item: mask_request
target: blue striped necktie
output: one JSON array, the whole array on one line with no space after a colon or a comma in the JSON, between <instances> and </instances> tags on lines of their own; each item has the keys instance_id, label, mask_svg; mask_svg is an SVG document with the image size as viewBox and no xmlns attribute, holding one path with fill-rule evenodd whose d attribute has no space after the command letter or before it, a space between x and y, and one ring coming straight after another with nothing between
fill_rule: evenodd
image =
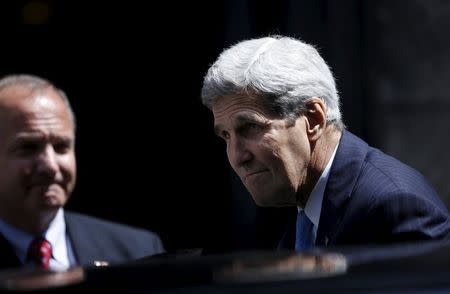
<instances>
[{"instance_id":1,"label":"blue striped necktie","mask_svg":"<svg viewBox=\"0 0 450 294\"><path fill-rule=\"evenodd\" d=\"M310 220L305 213L303 209L301 210L300 210L297 216L296 230L296 234L295 251L303 251L309 249L314 245L313 236L313 224Z\"/></svg>"}]
</instances>

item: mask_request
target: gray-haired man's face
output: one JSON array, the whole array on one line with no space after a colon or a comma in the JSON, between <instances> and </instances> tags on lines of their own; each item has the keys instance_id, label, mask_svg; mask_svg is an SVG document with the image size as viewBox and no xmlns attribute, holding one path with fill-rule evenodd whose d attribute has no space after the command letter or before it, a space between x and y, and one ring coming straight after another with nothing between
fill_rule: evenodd
<instances>
[{"instance_id":1,"label":"gray-haired man's face","mask_svg":"<svg viewBox=\"0 0 450 294\"><path fill-rule=\"evenodd\" d=\"M311 152L305 125L305 117L301 115L297 119L294 124L271 115L258 98L244 94L238 94L219 98L213 105L212 109L214 116L215 130L217 135L225 140L229 162L244 184L258 205L279 207L284 206L296 205L296 196L306 179L307 169L309 165Z\"/></svg>"}]
</instances>

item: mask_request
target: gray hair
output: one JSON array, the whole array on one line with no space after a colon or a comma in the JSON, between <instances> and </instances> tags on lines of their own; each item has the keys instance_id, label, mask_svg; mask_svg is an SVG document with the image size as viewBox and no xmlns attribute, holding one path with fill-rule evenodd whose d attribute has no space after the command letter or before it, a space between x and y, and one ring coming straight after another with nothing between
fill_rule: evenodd
<instances>
[{"instance_id":1,"label":"gray hair","mask_svg":"<svg viewBox=\"0 0 450 294\"><path fill-rule=\"evenodd\" d=\"M293 119L297 118L300 112L306 110L307 102L313 97L320 97L327 106L327 122L334 125L340 129L344 129L339 106L339 98L332 72L318 52L313 46L292 38L280 36L272 36L262 38L243 41L223 51L219 57L209 69L204 79L201 95L203 104L210 109L217 99L224 96L236 94L241 92L254 93L264 99L273 111L284 118Z\"/></svg>"},{"instance_id":2,"label":"gray hair","mask_svg":"<svg viewBox=\"0 0 450 294\"><path fill-rule=\"evenodd\" d=\"M31 92L36 91L50 89L54 90L62 99L66 106L68 110L75 130L76 126L76 118L68 98L65 92L54 85L49 81L40 77L32 75L26 74L18 74L14 75L3 76L0 80L0 92L5 88L12 86L22 86L28 88Z\"/></svg>"}]
</instances>

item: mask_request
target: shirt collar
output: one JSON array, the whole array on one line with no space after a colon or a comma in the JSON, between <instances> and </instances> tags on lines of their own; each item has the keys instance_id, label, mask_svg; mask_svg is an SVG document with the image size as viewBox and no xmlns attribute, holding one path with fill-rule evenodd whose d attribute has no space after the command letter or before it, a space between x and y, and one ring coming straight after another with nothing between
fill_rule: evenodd
<instances>
[{"instance_id":1,"label":"shirt collar","mask_svg":"<svg viewBox=\"0 0 450 294\"><path fill-rule=\"evenodd\" d=\"M66 242L66 227L63 208L60 208L55 217L51 222L48 228L43 235L51 244L53 253L52 256L58 263L65 264L69 264ZM24 264L26 261L26 257L29 245L35 236L23 231L0 219L0 232L4 237L13 247L20 261Z\"/></svg>"},{"instance_id":2,"label":"shirt collar","mask_svg":"<svg viewBox=\"0 0 450 294\"><path fill-rule=\"evenodd\" d=\"M314 225L315 228L317 229L319 222L321 211L324 193L325 189L329 176L330 171L339 143L338 143L335 148L325 168L313 189L309 197L305 206L305 213L310 220Z\"/></svg>"}]
</instances>

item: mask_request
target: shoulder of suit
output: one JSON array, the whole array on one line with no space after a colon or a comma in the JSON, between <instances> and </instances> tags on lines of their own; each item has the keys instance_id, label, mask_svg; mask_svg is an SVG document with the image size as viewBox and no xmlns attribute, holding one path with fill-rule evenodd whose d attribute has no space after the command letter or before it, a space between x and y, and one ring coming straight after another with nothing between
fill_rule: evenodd
<instances>
[{"instance_id":1,"label":"shoulder of suit","mask_svg":"<svg viewBox=\"0 0 450 294\"><path fill-rule=\"evenodd\" d=\"M96 227L97 229L110 230L116 231L122 234L132 234L147 235L156 238L160 238L153 232L145 229L134 227L129 225L107 220L92 216L80 213L66 211L64 212L67 223L74 223L77 225L83 225L91 227Z\"/></svg>"}]
</instances>

